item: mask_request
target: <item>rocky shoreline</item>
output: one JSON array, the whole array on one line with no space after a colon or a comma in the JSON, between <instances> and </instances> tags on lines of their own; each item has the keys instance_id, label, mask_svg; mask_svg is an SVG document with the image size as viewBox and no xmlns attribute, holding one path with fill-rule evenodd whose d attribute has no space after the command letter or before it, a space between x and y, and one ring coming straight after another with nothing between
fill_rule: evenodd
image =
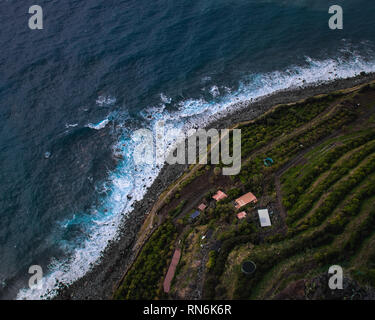
<instances>
[{"instance_id":1,"label":"rocky shoreline","mask_svg":"<svg viewBox=\"0 0 375 320\"><path fill-rule=\"evenodd\" d=\"M61 288L54 299L73 299L77 300L96 299L111 299L114 290L123 276L125 271L134 259L137 253L132 250L136 240L139 231L148 213L157 199L164 190L179 177L183 174L187 167L186 165L165 165L145 196L142 201L136 203L132 212L125 218L119 231L119 238L109 243L99 263L92 268L86 275L69 286ZM332 92L338 90L353 87L365 83L375 79L375 74L362 74L357 77L337 80L312 86L302 87L286 91L277 92L254 102L242 102L236 105L233 113L224 116L220 119L211 123L208 128L228 128L239 122L254 119L268 110L272 107L278 104L295 102L315 95Z\"/></svg>"}]
</instances>

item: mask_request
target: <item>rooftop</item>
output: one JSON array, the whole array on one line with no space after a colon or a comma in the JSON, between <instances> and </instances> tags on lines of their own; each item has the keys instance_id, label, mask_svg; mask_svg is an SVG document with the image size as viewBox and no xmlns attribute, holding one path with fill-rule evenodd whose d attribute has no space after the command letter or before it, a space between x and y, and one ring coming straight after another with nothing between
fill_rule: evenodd
<instances>
[{"instance_id":1,"label":"rooftop","mask_svg":"<svg viewBox=\"0 0 375 320\"><path fill-rule=\"evenodd\" d=\"M170 286L176 270L176 268L178 264L180 259L181 253L180 249L176 249L175 251L170 265L166 276L163 285L164 291L165 293L169 293L170 289Z\"/></svg>"},{"instance_id":2,"label":"rooftop","mask_svg":"<svg viewBox=\"0 0 375 320\"><path fill-rule=\"evenodd\" d=\"M198 208L200 211L204 211L205 210L207 206L203 203L199 205Z\"/></svg>"},{"instance_id":3,"label":"rooftop","mask_svg":"<svg viewBox=\"0 0 375 320\"><path fill-rule=\"evenodd\" d=\"M234 206L238 209L250 203L255 203L257 202L257 198L250 192L246 194L235 200L236 205Z\"/></svg>"},{"instance_id":4,"label":"rooftop","mask_svg":"<svg viewBox=\"0 0 375 320\"><path fill-rule=\"evenodd\" d=\"M248 214L244 211L237 214L238 219L240 219L240 220L245 218L247 215Z\"/></svg>"},{"instance_id":5,"label":"rooftop","mask_svg":"<svg viewBox=\"0 0 375 320\"><path fill-rule=\"evenodd\" d=\"M200 211L196 210L198 211L196 211L189 216L191 217L189 218L194 219L200 215Z\"/></svg>"},{"instance_id":6,"label":"rooftop","mask_svg":"<svg viewBox=\"0 0 375 320\"><path fill-rule=\"evenodd\" d=\"M220 190L218 190L216 194L213 196L213 200L214 199L217 201L219 201L227 197L227 195L223 192Z\"/></svg>"},{"instance_id":7,"label":"rooftop","mask_svg":"<svg viewBox=\"0 0 375 320\"><path fill-rule=\"evenodd\" d=\"M271 226L271 223L268 211L268 209L261 209L263 210L258 210L258 213L260 221L261 226L264 227Z\"/></svg>"}]
</instances>

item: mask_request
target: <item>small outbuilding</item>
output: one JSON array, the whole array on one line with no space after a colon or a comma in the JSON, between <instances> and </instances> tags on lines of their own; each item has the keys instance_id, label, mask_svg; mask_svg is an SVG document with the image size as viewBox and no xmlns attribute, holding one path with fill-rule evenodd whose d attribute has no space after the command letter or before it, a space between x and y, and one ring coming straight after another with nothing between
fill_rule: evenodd
<instances>
[{"instance_id":1,"label":"small outbuilding","mask_svg":"<svg viewBox=\"0 0 375 320\"><path fill-rule=\"evenodd\" d=\"M193 220L199 216L200 215L200 211L196 210L195 212L190 215L190 219Z\"/></svg>"},{"instance_id":2,"label":"small outbuilding","mask_svg":"<svg viewBox=\"0 0 375 320\"><path fill-rule=\"evenodd\" d=\"M165 293L169 293L171 285L171 283L175 274L176 268L179 262L181 255L181 251L180 249L176 249L173 256L172 260L165 278L164 281L163 285L164 291Z\"/></svg>"},{"instance_id":3,"label":"small outbuilding","mask_svg":"<svg viewBox=\"0 0 375 320\"><path fill-rule=\"evenodd\" d=\"M245 218L246 218L247 214L244 210L243 212L238 213L237 216L238 219L241 220Z\"/></svg>"},{"instance_id":4,"label":"small outbuilding","mask_svg":"<svg viewBox=\"0 0 375 320\"><path fill-rule=\"evenodd\" d=\"M227 198L227 195L223 192L220 190L218 190L216 194L213 196L213 200L214 199L217 201L219 201L223 199Z\"/></svg>"},{"instance_id":5,"label":"small outbuilding","mask_svg":"<svg viewBox=\"0 0 375 320\"><path fill-rule=\"evenodd\" d=\"M203 203L199 205L198 208L199 210L203 212L206 208L207 206Z\"/></svg>"},{"instance_id":6,"label":"small outbuilding","mask_svg":"<svg viewBox=\"0 0 375 320\"><path fill-rule=\"evenodd\" d=\"M250 203L257 203L257 198L250 192L246 194L235 200L235 208L238 209Z\"/></svg>"},{"instance_id":7,"label":"small outbuilding","mask_svg":"<svg viewBox=\"0 0 375 320\"><path fill-rule=\"evenodd\" d=\"M258 210L258 213L261 227L266 227L271 226L271 222L269 214L268 209L260 209L262 210Z\"/></svg>"}]
</instances>

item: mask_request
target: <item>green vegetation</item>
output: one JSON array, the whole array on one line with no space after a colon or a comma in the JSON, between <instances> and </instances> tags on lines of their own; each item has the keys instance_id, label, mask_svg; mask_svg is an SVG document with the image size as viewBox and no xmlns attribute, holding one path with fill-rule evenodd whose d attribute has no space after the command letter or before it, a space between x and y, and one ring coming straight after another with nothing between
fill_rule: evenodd
<instances>
[{"instance_id":1,"label":"green vegetation","mask_svg":"<svg viewBox=\"0 0 375 320\"><path fill-rule=\"evenodd\" d=\"M217 252L213 250L212 249L209 253L209 259L206 265L207 269L210 270L212 269L216 262L217 254Z\"/></svg>"},{"instance_id":2,"label":"green vegetation","mask_svg":"<svg viewBox=\"0 0 375 320\"><path fill-rule=\"evenodd\" d=\"M169 216L171 216L173 218L179 215L182 211L187 201L186 200L182 200L184 201L181 201L179 205L174 209L169 212Z\"/></svg>"},{"instance_id":3,"label":"green vegetation","mask_svg":"<svg viewBox=\"0 0 375 320\"><path fill-rule=\"evenodd\" d=\"M211 266L210 272L207 274L205 283L204 284L204 299L215 299L215 288L217 284L217 279L221 276L224 271L226 261L229 254L235 246L241 244L249 242L254 238L250 236L240 236L238 237L234 237L225 241L222 245L221 249L216 259L214 267Z\"/></svg>"},{"instance_id":4,"label":"green vegetation","mask_svg":"<svg viewBox=\"0 0 375 320\"><path fill-rule=\"evenodd\" d=\"M375 155L373 155L371 159L364 165L355 170L356 171L343 181L340 181L335 187L333 191L324 199L318 208L295 228L290 228L288 234L289 236L293 236L296 233L305 230L311 226L319 225L332 210L351 192L353 188L366 178L369 174L375 171ZM328 189L327 187L325 188L319 188L319 192L321 189L320 197L323 193L323 191ZM346 168L344 166L342 172L346 172ZM315 196L315 193L312 195Z\"/></svg>"},{"instance_id":5,"label":"green vegetation","mask_svg":"<svg viewBox=\"0 0 375 320\"><path fill-rule=\"evenodd\" d=\"M177 232L182 240L179 244L184 252L173 283L175 296L182 292L185 299L190 287L201 288L201 282L204 278L202 297L206 299L244 299L273 298L295 280L310 279L327 271L329 265L338 264L344 266L346 272L362 284L375 286L375 213L373 206L375 197L375 86L371 84L360 89L315 97L295 104L278 106L258 119L238 126L242 131L242 168L239 175L226 180L218 174L220 166L213 168L203 166L181 184L176 195L170 199L169 211L164 213L167 219L146 244L115 296L121 299L157 298L164 297L158 290L167 269ZM209 205L196 223L190 225L187 220L178 219L186 204L193 199L184 199L184 188L194 188L204 180L209 181L208 186L201 196ZM257 205L248 205L240 209L248 213L245 220L237 220L233 200L249 191L253 192L258 199ZM256 208L272 208L272 228L260 228ZM254 261L257 266L256 272L250 276L244 275L239 265L246 260ZM217 189L222 189L229 196L217 203L210 198ZM269 157L274 160L273 166L266 166L263 160ZM210 239L203 237L209 229L215 231ZM197 266L203 266L204 277L198 274L202 268ZM195 179L203 175L205 179Z\"/></svg>"},{"instance_id":6,"label":"green vegetation","mask_svg":"<svg viewBox=\"0 0 375 320\"><path fill-rule=\"evenodd\" d=\"M152 299L157 298L160 279L162 278L168 265L167 264L173 252L173 244L177 234L176 229L172 223L168 221L154 233L144 247L132 268L127 274L120 287L115 294L115 299Z\"/></svg>"},{"instance_id":7,"label":"green vegetation","mask_svg":"<svg viewBox=\"0 0 375 320\"><path fill-rule=\"evenodd\" d=\"M316 195L308 199L304 199L300 205L300 208L289 212L288 220L288 224L293 223L302 213L307 211L309 205L331 185L352 168L353 168L369 154L375 151L375 143L369 144L359 150L352 155L343 166L338 166L331 168L333 164L348 152L366 143L375 139L375 133L370 133L370 134L353 139L342 146L337 147L327 153L317 161L315 161L308 166L308 168L304 167L302 178L298 179L295 175L290 175L288 181L285 177L284 183L284 192L283 203L286 208L289 209L295 208L301 195L305 194L308 189L315 180L316 177L331 169L330 176L332 176L326 180L326 183L320 185L321 190L317 191L315 187L312 191ZM296 172L300 172L301 168ZM284 175L287 176L288 172Z\"/></svg>"},{"instance_id":8,"label":"green vegetation","mask_svg":"<svg viewBox=\"0 0 375 320\"><path fill-rule=\"evenodd\" d=\"M244 164L237 178L248 188L252 188L257 193L262 192L262 185L264 181L264 177L269 175L279 169L297 154L333 133L333 132L354 121L357 115L350 107L336 107L333 111L320 121L315 123L311 126L297 130L298 134L293 133L291 137L273 145L271 149L266 153L262 153L252 158ZM263 160L267 156L273 158L276 164L271 167L264 167ZM304 110L309 109L309 105L302 105L299 110ZM245 138L244 144L247 143ZM288 108L284 111L288 112ZM284 127L283 122L281 127ZM284 136L288 131L287 129ZM250 141L254 140L250 138Z\"/></svg>"},{"instance_id":9,"label":"green vegetation","mask_svg":"<svg viewBox=\"0 0 375 320\"><path fill-rule=\"evenodd\" d=\"M260 243L252 242L255 246L246 258L257 263L257 272L250 277L244 275L235 268L231 269L229 264L225 269L230 270L226 277L233 277L235 282L234 289L225 293L219 292L222 288L219 273L215 279L208 278L205 292L209 298L221 297L239 299L257 298L275 294L271 286L278 286L278 292L293 280L304 277L308 274L318 274L326 264L340 264L347 265L351 257L366 240L373 235L374 223L373 217L370 213L361 223L356 223L363 203L375 194L374 181L369 178L375 170L375 129L363 124L367 119L361 119L357 127L353 125L357 120L360 113L346 103L341 103L319 119L315 118L309 126L299 129L287 139L269 143L247 160L246 165L241 172L240 179L242 183L264 195L274 192L273 177L281 168L304 150L308 151L305 157L299 160L281 177L283 197L283 203L287 210L286 222L289 227L286 234L279 233L272 235ZM366 284L371 284L375 274L375 264L360 267L356 277ZM277 161L274 167L264 168L261 160L268 155ZM242 251L245 245L238 245L231 251ZM324 138L333 134L337 136L325 142ZM348 128L349 123L351 129L349 133L341 128ZM288 272L295 276L289 277ZM355 99L362 98L357 95ZM366 104L362 108L368 108ZM277 120L271 123L277 124Z\"/></svg>"},{"instance_id":10,"label":"green vegetation","mask_svg":"<svg viewBox=\"0 0 375 320\"><path fill-rule=\"evenodd\" d=\"M250 125L243 125L238 127L242 130L242 156L245 158L249 156L255 150L268 144L277 137L291 132L305 123L315 118L328 107L333 98L330 96L326 96L321 98L314 98L303 103L291 105L282 105L263 116Z\"/></svg>"}]
</instances>

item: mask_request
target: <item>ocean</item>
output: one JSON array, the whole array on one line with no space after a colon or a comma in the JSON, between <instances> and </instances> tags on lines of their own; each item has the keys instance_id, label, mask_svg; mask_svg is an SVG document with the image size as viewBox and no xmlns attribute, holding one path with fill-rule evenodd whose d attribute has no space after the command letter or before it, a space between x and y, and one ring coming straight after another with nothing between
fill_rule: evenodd
<instances>
[{"instance_id":1,"label":"ocean","mask_svg":"<svg viewBox=\"0 0 375 320\"><path fill-rule=\"evenodd\" d=\"M131 210L134 202L140 201L160 171L160 166L134 164L132 156L134 145L130 135L139 128L153 129L159 120L164 120L167 128L187 128L203 126L231 111L234 103L258 98L282 90L375 71L375 2L368 0L200 0L105 0L24 1L0 0L0 298L36 299L52 297L58 282L68 284L81 277L96 263L109 241L118 237L118 226ZM328 7L335 4L344 9L344 30L331 30L328 26ZM29 269L30 265L41 265L44 275L43 290L28 289ZM35 4L43 8L44 21L43 30L29 30L29 7ZM167 137L167 143L173 144L173 137Z\"/></svg>"}]
</instances>

